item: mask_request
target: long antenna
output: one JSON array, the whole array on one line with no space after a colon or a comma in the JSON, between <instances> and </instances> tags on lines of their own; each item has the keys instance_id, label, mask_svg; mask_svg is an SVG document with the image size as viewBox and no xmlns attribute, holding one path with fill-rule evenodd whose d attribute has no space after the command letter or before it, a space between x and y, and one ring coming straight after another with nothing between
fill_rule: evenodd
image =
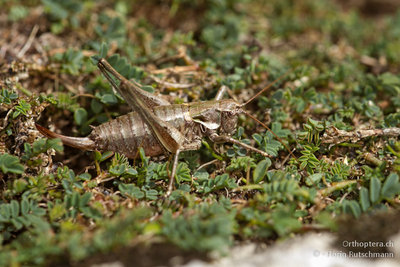
<instances>
[{"instance_id":1,"label":"long antenna","mask_svg":"<svg viewBox=\"0 0 400 267\"><path fill-rule=\"evenodd\" d=\"M261 125L274 135L274 136L286 149L295 159L297 162L297 157L293 154L289 147L284 143L282 139L277 136L268 126L259 120L254 116L245 110L243 110L244 113L255 121Z\"/></svg>"},{"instance_id":2,"label":"long antenna","mask_svg":"<svg viewBox=\"0 0 400 267\"><path fill-rule=\"evenodd\" d=\"M270 83L266 86L260 91L257 93L243 104L241 106L243 107L250 103L252 101L267 90L273 85L279 81L289 73L292 72L292 69L290 69L287 71L272 82Z\"/></svg>"},{"instance_id":3,"label":"long antenna","mask_svg":"<svg viewBox=\"0 0 400 267\"><path fill-rule=\"evenodd\" d=\"M268 126L259 120L254 116L245 110L243 108L243 112L248 116L261 125L266 129L273 134L276 139L280 142L291 155L297 162L297 158L290 149L283 141L283 140L276 135ZM257 93L243 104L240 106L242 107L246 106L248 104L271 87L271 86L275 84L279 81L289 73L293 71L293 69L290 69L287 71L272 82L270 83L260 91Z\"/></svg>"}]
</instances>

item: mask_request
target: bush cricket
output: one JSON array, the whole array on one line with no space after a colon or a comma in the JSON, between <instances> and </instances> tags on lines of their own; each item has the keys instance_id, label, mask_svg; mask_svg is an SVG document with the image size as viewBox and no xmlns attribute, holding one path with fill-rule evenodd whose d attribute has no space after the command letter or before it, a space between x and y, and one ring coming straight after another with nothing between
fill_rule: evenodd
<instances>
[{"instance_id":1,"label":"bush cricket","mask_svg":"<svg viewBox=\"0 0 400 267\"><path fill-rule=\"evenodd\" d=\"M137 158L138 150L141 146L147 156L156 156L164 154L173 154L174 157L167 194L171 193L178 163L178 159L180 151L197 150L201 147L202 138L207 137L213 142L218 143L229 142L258 153L266 157L270 157L267 153L230 137L236 130L238 114L245 113L266 127L266 125L260 122L242 108L266 90L283 76L279 78L260 91L242 105L232 99L222 99L226 87L222 86L214 100L208 101L179 104L170 104L165 100L141 89L137 82L128 80L116 71L104 58L99 58L97 66L110 83L115 91L119 93L134 111L95 127L88 137L70 137L57 134L37 124L37 129L48 138L59 138L66 145L85 150L97 150L118 152L130 158ZM120 82L118 86L112 76Z\"/></svg>"}]
</instances>

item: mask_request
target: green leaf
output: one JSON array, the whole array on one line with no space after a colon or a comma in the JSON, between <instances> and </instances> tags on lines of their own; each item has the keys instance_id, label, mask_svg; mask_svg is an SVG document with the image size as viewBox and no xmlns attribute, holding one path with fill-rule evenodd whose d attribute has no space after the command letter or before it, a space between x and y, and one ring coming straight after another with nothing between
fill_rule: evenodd
<instances>
[{"instance_id":1,"label":"green leaf","mask_svg":"<svg viewBox=\"0 0 400 267\"><path fill-rule=\"evenodd\" d=\"M253 134L252 136L253 138L260 147L269 154L273 156L277 156L278 154L279 149L283 146L282 145L279 141L275 140L273 135L269 132L268 132L263 136L262 136L259 134Z\"/></svg>"},{"instance_id":2,"label":"green leaf","mask_svg":"<svg viewBox=\"0 0 400 267\"><path fill-rule=\"evenodd\" d=\"M361 207L364 212L367 211L370 206L369 193L367 188L363 187L361 187L360 192L360 201Z\"/></svg>"},{"instance_id":3,"label":"green leaf","mask_svg":"<svg viewBox=\"0 0 400 267\"><path fill-rule=\"evenodd\" d=\"M185 163L179 163L176 170L176 180L179 184L182 181L189 181L189 183L192 179L190 172L190 169L189 169L187 164Z\"/></svg>"},{"instance_id":4,"label":"green leaf","mask_svg":"<svg viewBox=\"0 0 400 267\"><path fill-rule=\"evenodd\" d=\"M89 202L92 196L93 195L89 192L84 193L80 198L79 201L79 207L82 208L88 205Z\"/></svg>"},{"instance_id":5,"label":"green leaf","mask_svg":"<svg viewBox=\"0 0 400 267\"><path fill-rule=\"evenodd\" d=\"M63 146L61 141L59 138L51 139L42 138L37 140L32 144L26 143L24 145L24 149L25 153L22 157L23 160L27 160L31 159L36 156L47 151L52 148L58 152L64 151L63 150Z\"/></svg>"},{"instance_id":6,"label":"green leaf","mask_svg":"<svg viewBox=\"0 0 400 267\"><path fill-rule=\"evenodd\" d=\"M107 43L103 42L100 49L99 56L100 58L104 58L108 55L107 54L109 47Z\"/></svg>"},{"instance_id":7,"label":"green leaf","mask_svg":"<svg viewBox=\"0 0 400 267\"><path fill-rule=\"evenodd\" d=\"M92 99L91 102L91 109L95 114L99 114L102 110L103 109L103 105L96 99Z\"/></svg>"},{"instance_id":8,"label":"green leaf","mask_svg":"<svg viewBox=\"0 0 400 267\"><path fill-rule=\"evenodd\" d=\"M154 189L147 190L143 189L143 190L145 194L145 198L149 200L156 200L158 197L158 191Z\"/></svg>"},{"instance_id":9,"label":"green leaf","mask_svg":"<svg viewBox=\"0 0 400 267\"><path fill-rule=\"evenodd\" d=\"M16 219L18 218L13 218L10 220L13 225L14 226L16 230L20 230L23 226L23 224L18 220Z\"/></svg>"},{"instance_id":10,"label":"green leaf","mask_svg":"<svg viewBox=\"0 0 400 267\"><path fill-rule=\"evenodd\" d=\"M18 193L22 193L27 187L28 183L25 179L21 178L22 179L18 179L14 180L13 185L13 189L18 195Z\"/></svg>"},{"instance_id":11,"label":"green leaf","mask_svg":"<svg viewBox=\"0 0 400 267\"><path fill-rule=\"evenodd\" d=\"M78 174L78 178L85 181L89 181L91 178L91 177L90 173L83 173L79 175Z\"/></svg>"},{"instance_id":12,"label":"green leaf","mask_svg":"<svg viewBox=\"0 0 400 267\"><path fill-rule=\"evenodd\" d=\"M95 152L94 150L94 155L95 161L99 161L100 160L102 156L101 152L100 152L96 150Z\"/></svg>"},{"instance_id":13,"label":"green leaf","mask_svg":"<svg viewBox=\"0 0 400 267\"><path fill-rule=\"evenodd\" d=\"M15 109L19 114L27 115L27 113L31 108L31 107L30 103L29 103L24 100L20 100L19 103L20 104L16 106ZM14 118L17 116L15 115L14 115L15 117Z\"/></svg>"},{"instance_id":14,"label":"green leaf","mask_svg":"<svg viewBox=\"0 0 400 267\"><path fill-rule=\"evenodd\" d=\"M14 5L16 6L11 6L8 16L9 20L13 21L14 22L19 21L19 20L24 18L29 14L29 10L27 7L20 5Z\"/></svg>"},{"instance_id":15,"label":"green leaf","mask_svg":"<svg viewBox=\"0 0 400 267\"><path fill-rule=\"evenodd\" d=\"M111 105L114 104L118 103L117 97L115 95L111 94L105 94L103 95L102 95L101 99L100 99L102 103Z\"/></svg>"},{"instance_id":16,"label":"green leaf","mask_svg":"<svg viewBox=\"0 0 400 267\"><path fill-rule=\"evenodd\" d=\"M126 169L126 165L124 164L120 164L122 165L111 166L109 170L110 174L114 175L115 176L119 176L125 173Z\"/></svg>"},{"instance_id":17,"label":"green leaf","mask_svg":"<svg viewBox=\"0 0 400 267\"><path fill-rule=\"evenodd\" d=\"M289 207L285 207L283 208L279 207L279 209L278 209L272 213L273 227L280 237L281 236L287 235L288 233L297 229L300 229L302 225L300 221L296 218L294 216L293 212Z\"/></svg>"},{"instance_id":18,"label":"green leaf","mask_svg":"<svg viewBox=\"0 0 400 267\"><path fill-rule=\"evenodd\" d=\"M53 221L60 218L67 212L64 204L58 203L56 203L50 210L49 208L49 213L50 221Z\"/></svg>"},{"instance_id":19,"label":"green leaf","mask_svg":"<svg viewBox=\"0 0 400 267\"><path fill-rule=\"evenodd\" d=\"M310 186L311 186L317 183L321 180L324 175L323 173L318 173L311 175L306 178L306 184Z\"/></svg>"},{"instance_id":20,"label":"green leaf","mask_svg":"<svg viewBox=\"0 0 400 267\"><path fill-rule=\"evenodd\" d=\"M16 218L15 217L16 221L17 221L22 224L24 225L22 226L28 227L32 224L31 221L30 222L27 218L28 215L29 217L29 214L24 215L26 216L20 216Z\"/></svg>"},{"instance_id":21,"label":"green leaf","mask_svg":"<svg viewBox=\"0 0 400 267\"><path fill-rule=\"evenodd\" d=\"M19 214L20 208L19 204L16 200L12 200L10 204L11 210L11 217L16 218Z\"/></svg>"},{"instance_id":22,"label":"green leaf","mask_svg":"<svg viewBox=\"0 0 400 267\"><path fill-rule=\"evenodd\" d=\"M245 157L241 157L233 158L230 164L227 168L228 171L241 170L247 171L248 169L257 167L256 166L256 164L254 162L254 158L249 157L247 156L243 156Z\"/></svg>"},{"instance_id":23,"label":"green leaf","mask_svg":"<svg viewBox=\"0 0 400 267\"><path fill-rule=\"evenodd\" d=\"M23 199L21 203L21 214L24 215L28 214L29 210L29 202L25 199Z\"/></svg>"},{"instance_id":24,"label":"green leaf","mask_svg":"<svg viewBox=\"0 0 400 267\"><path fill-rule=\"evenodd\" d=\"M254 183L258 183L262 181L265 176L268 169L271 165L272 164L270 159L268 158L266 158L258 163L254 170L253 175L253 181Z\"/></svg>"},{"instance_id":25,"label":"green leaf","mask_svg":"<svg viewBox=\"0 0 400 267\"><path fill-rule=\"evenodd\" d=\"M390 199L394 197L395 195L400 193L400 189L399 176L395 173L391 173L386 179L382 187L381 191L381 195L383 198Z\"/></svg>"},{"instance_id":26,"label":"green leaf","mask_svg":"<svg viewBox=\"0 0 400 267\"><path fill-rule=\"evenodd\" d=\"M7 104L11 104L14 100L18 99L18 95L14 92L8 90L4 88L2 88L0 92L0 104L4 103Z\"/></svg>"},{"instance_id":27,"label":"green leaf","mask_svg":"<svg viewBox=\"0 0 400 267\"><path fill-rule=\"evenodd\" d=\"M111 151L107 151L105 152L102 154L101 154L99 159L97 160L100 162L102 162L106 160L111 157L111 156L115 153Z\"/></svg>"},{"instance_id":28,"label":"green leaf","mask_svg":"<svg viewBox=\"0 0 400 267\"><path fill-rule=\"evenodd\" d=\"M132 176L136 176L138 173L134 168L130 167L128 167L125 173Z\"/></svg>"},{"instance_id":29,"label":"green leaf","mask_svg":"<svg viewBox=\"0 0 400 267\"><path fill-rule=\"evenodd\" d=\"M43 219L44 218L38 216L34 214L29 214L25 216L28 220L29 220L30 224L34 225L37 230L42 232L46 232L49 231L50 227L49 223Z\"/></svg>"},{"instance_id":30,"label":"green leaf","mask_svg":"<svg viewBox=\"0 0 400 267\"><path fill-rule=\"evenodd\" d=\"M18 174L22 174L24 171L24 167L20 162L19 158L6 153L4 154L0 154L0 170L5 174L9 172L12 173Z\"/></svg>"},{"instance_id":31,"label":"green leaf","mask_svg":"<svg viewBox=\"0 0 400 267\"><path fill-rule=\"evenodd\" d=\"M79 108L75 110L74 115L75 122L80 126L84 124L87 120L87 112L86 110L82 108Z\"/></svg>"},{"instance_id":32,"label":"green leaf","mask_svg":"<svg viewBox=\"0 0 400 267\"><path fill-rule=\"evenodd\" d=\"M382 84L389 85L400 85L400 78L397 76L389 72L385 72L385 73L379 76L379 79L384 83Z\"/></svg>"},{"instance_id":33,"label":"green leaf","mask_svg":"<svg viewBox=\"0 0 400 267\"><path fill-rule=\"evenodd\" d=\"M74 192L71 197L71 201L70 202L71 206L69 207L78 207L80 199L80 196L78 192Z\"/></svg>"},{"instance_id":34,"label":"green leaf","mask_svg":"<svg viewBox=\"0 0 400 267\"><path fill-rule=\"evenodd\" d=\"M11 208L9 204L4 204L0 205L0 222L6 222L10 219L11 215Z\"/></svg>"},{"instance_id":35,"label":"green leaf","mask_svg":"<svg viewBox=\"0 0 400 267\"><path fill-rule=\"evenodd\" d=\"M379 199L381 187L381 182L378 178L374 177L373 177L370 182L370 199L372 203L377 203L377 202Z\"/></svg>"},{"instance_id":36,"label":"green leaf","mask_svg":"<svg viewBox=\"0 0 400 267\"><path fill-rule=\"evenodd\" d=\"M137 199L141 199L145 196L144 192L141 191L139 187L138 187L133 184L119 184L119 186L118 187L121 192L121 193L126 195Z\"/></svg>"},{"instance_id":37,"label":"green leaf","mask_svg":"<svg viewBox=\"0 0 400 267\"><path fill-rule=\"evenodd\" d=\"M354 216L354 217L358 218L361 214L361 211L360 206L357 201L352 200L350 202L349 200L349 205L350 209Z\"/></svg>"},{"instance_id":38,"label":"green leaf","mask_svg":"<svg viewBox=\"0 0 400 267\"><path fill-rule=\"evenodd\" d=\"M62 143L61 139L57 138L53 139L46 139L45 149L39 151L38 154L41 153L45 152L51 148L58 152L62 152L64 148Z\"/></svg>"},{"instance_id":39,"label":"green leaf","mask_svg":"<svg viewBox=\"0 0 400 267\"><path fill-rule=\"evenodd\" d=\"M38 216L42 216L46 214L46 210L42 208L41 208L37 205L38 204L34 202L30 202L30 209L32 213L33 214Z\"/></svg>"},{"instance_id":40,"label":"green leaf","mask_svg":"<svg viewBox=\"0 0 400 267\"><path fill-rule=\"evenodd\" d=\"M67 10L63 7L62 3L57 3L56 1L46 0L42 0L42 1L44 5L44 9L45 13L51 14L53 17L59 20L65 19L68 15L68 10Z\"/></svg>"}]
</instances>

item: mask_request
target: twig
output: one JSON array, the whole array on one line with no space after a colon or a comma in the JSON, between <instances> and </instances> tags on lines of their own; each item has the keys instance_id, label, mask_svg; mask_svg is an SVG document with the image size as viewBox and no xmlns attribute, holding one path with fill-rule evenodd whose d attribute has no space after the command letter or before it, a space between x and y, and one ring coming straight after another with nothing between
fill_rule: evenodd
<instances>
[{"instance_id":1,"label":"twig","mask_svg":"<svg viewBox=\"0 0 400 267\"><path fill-rule=\"evenodd\" d=\"M69 49L67 48L56 48L51 50L47 53L51 56L55 56L53 55L58 54L64 53ZM92 57L90 56L96 55L96 51L90 50L79 50L81 51L83 56L88 57Z\"/></svg>"},{"instance_id":2,"label":"twig","mask_svg":"<svg viewBox=\"0 0 400 267\"><path fill-rule=\"evenodd\" d=\"M240 186L233 189L232 188L232 192L236 192L246 190L262 190L264 189L262 185L258 184L247 184L249 185Z\"/></svg>"},{"instance_id":3,"label":"twig","mask_svg":"<svg viewBox=\"0 0 400 267\"><path fill-rule=\"evenodd\" d=\"M164 81L152 75L148 76L156 82L168 88L176 88L180 89L189 88L194 86L197 84L193 83L184 84L178 83L173 83Z\"/></svg>"},{"instance_id":4,"label":"twig","mask_svg":"<svg viewBox=\"0 0 400 267\"><path fill-rule=\"evenodd\" d=\"M33 28L27 41L20 51L18 52L17 57L18 58L20 58L24 56L27 51L31 46L37 33L39 29L39 26L36 24Z\"/></svg>"},{"instance_id":5,"label":"twig","mask_svg":"<svg viewBox=\"0 0 400 267\"><path fill-rule=\"evenodd\" d=\"M12 114L13 109L10 109L7 113L5 117L3 122L3 126L1 127L0 125L0 130L1 130L5 129L8 123L9 116Z\"/></svg>"},{"instance_id":6,"label":"twig","mask_svg":"<svg viewBox=\"0 0 400 267\"><path fill-rule=\"evenodd\" d=\"M198 69L198 67L194 65L189 65L191 66L178 66L170 67L162 69L150 70L149 72L153 74L157 74L174 73L191 72L197 71Z\"/></svg>"},{"instance_id":7,"label":"twig","mask_svg":"<svg viewBox=\"0 0 400 267\"><path fill-rule=\"evenodd\" d=\"M76 98L81 97L96 98L97 97L91 94L81 93L83 94L78 94L71 97L71 99L72 99Z\"/></svg>"},{"instance_id":8,"label":"twig","mask_svg":"<svg viewBox=\"0 0 400 267\"><path fill-rule=\"evenodd\" d=\"M381 166L384 162L381 160L380 160L371 153L368 152L362 155L366 161L378 167Z\"/></svg>"},{"instance_id":9,"label":"twig","mask_svg":"<svg viewBox=\"0 0 400 267\"><path fill-rule=\"evenodd\" d=\"M203 164L195 170L198 171L203 168L204 168L209 165L213 164L219 161L218 159L215 159L213 160Z\"/></svg>"},{"instance_id":10,"label":"twig","mask_svg":"<svg viewBox=\"0 0 400 267\"><path fill-rule=\"evenodd\" d=\"M337 144L349 141L353 142L357 142L361 139L373 136L381 136L396 137L400 136L400 128L395 127L383 129L374 129L358 130L347 132L349 131L340 130L335 127L330 127L324 134L321 139L322 143L333 144Z\"/></svg>"},{"instance_id":11,"label":"twig","mask_svg":"<svg viewBox=\"0 0 400 267\"><path fill-rule=\"evenodd\" d=\"M197 62L192 59L191 59L189 55L187 55L187 50L185 46L180 46L178 49L178 54L171 56L163 58L157 59L155 63L158 65L163 63L166 62L175 60L179 59L183 59L186 65L187 63L188 67L191 66L195 67L197 70L198 66Z\"/></svg>"},{"instance_id":12,"label":"twig","mask_svg":"<svg viewBox=\"0 0 400 267\"><path fill-rule=\"evenodd\" d=\"M343 189L347 187L356 183L357 183L357 180L344 180L346 181L336 182L338 183L333 183L331 187L326 187L328 188L321 189L318 191L319 195L326 196L327 196L334 192L335 191Z\"/></svg>"}]
</instances>

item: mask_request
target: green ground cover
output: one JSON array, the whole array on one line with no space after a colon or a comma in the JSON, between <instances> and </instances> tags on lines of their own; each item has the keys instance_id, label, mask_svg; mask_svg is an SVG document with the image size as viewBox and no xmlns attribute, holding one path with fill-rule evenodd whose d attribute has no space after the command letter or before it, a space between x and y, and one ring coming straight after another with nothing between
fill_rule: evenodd
<instances>
[{"instance_id":1,"label":"green ground cover","mask_svg":"<svg viewBox=\"0 0 400 267\"><path fill-rule=\"evenodd\" d=\"M399 207L400 144L399 139L400 115L400 12L376 15L357 9L345 8L332 1L249 0L145 1L3 1L0 16L0 229L0 266L78 265L85 261L106 260L109 253L126 255L120 258L130 262L137 251L166 258L178 254L188 257L201 257L210 252L224 255L232 245L248 240L269 243L309 231L339 231L338 218L367 216L377 212L397 211ZM166 198L169 159L148 158L142 150L137 160L128 160L124 155L105 152L86 152L63 146L59 139L47 140L35 129L35 121L68 136L87 136L91 128L130 111L121 97L116 96L93 62L93 56L104 56L126 77L142 84L146 90L163 94L171 103L211 100L222 85L230 87L232 97L242 103L278 77L284 76L246 109L273 130L274 135L244 115L240 115L235 138L269 153L272 157L268 159L232 144L213 144L206 138L200 150L181 153L173 193ZM390 128L390 133L379 130Z\"/></svg>"}]
</instances>

